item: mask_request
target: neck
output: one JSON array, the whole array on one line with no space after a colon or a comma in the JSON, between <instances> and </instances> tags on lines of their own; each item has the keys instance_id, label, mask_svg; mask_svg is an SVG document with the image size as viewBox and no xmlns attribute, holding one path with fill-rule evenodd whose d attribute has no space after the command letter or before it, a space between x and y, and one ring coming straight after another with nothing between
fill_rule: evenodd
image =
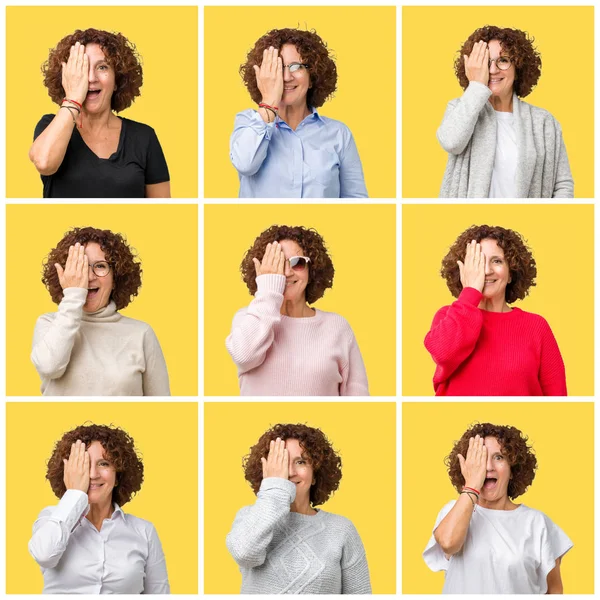
<instances>
[{"instance_id":1,"label":"neck","mask_svg":"<svg viewBox=\"0 0 600 600\"><path fill-rule=\"evenodd\" d=\"M514 510L518 506L514 503L506 496L496 500L487 500L480 496L478 504L484 508L496 510Z\"/></svg>"},{"instance_id":2,"label":"neck","mask_svg":"<svg viewBox=\"0 0 600 600\"><path fill-rule=\"evenodd\" d=\"M109 110L99 114L88 113L85 109L82 112L82 129L95 133L105 128L109 128L113 119L118 118Z\"/></svg>"},{"instance_id":3,"label":"neck","mask_svg":"<svg viewBox=\"0 0 600 600\"><path fill-rule=\"evenodd\" d=\"M285 297L281 307L280 313L286 316L296 318L302 318L314 316L315 311L308 306L304 298L296 300L286 300Z\"/></svg>"},{"instance_id":4,"label":"neck","mask_svg":"<svg viewBox=\"0 0 600 600\"><path fill-rule=\"evenodd\" d=\"M310 505L310 501L308 497L300 499L296 498L296 499L290 506L290 512L293 512L310 516L315 515L317 511L313 509Z\"/></svg>"},{"instance_id":5,"label":"neck","mask_svg":"<svg viewBox=\"0 0 600 600\"><path fill-rule=\"evenodd\" d=\"M504 298L486 298L484 297L479 304L478 308L491 312L496 312L501 313L510 312L512 309L506 302Z\"/></svg>"},{"instance_id":6,"label":"neck","mask_svg":"<svg viewBox=\"0 0 600 600\"><path fill-rule=\"evenodd\" d=\"M290 105L279 106L279 117L283 120L294 130L302 121L305 117L311 114L306 103L300 106Z\"/></svg>"},{"instance_id":7,"label":"neck","mask_svg":"<svg viewBox=\"0 0 600 600\"><path fill-rule=\"evenodd\" d=\"M98 531L101 529L102 523L104 520L110 518L114 511L112 500L107 503L103 504L90 504L90 509L86 517L94 526Z\"/></svg>"},{"instance_id":8,"label":"neck","mask_svg":"<svg viewBox=\"0 0 600 600\"><path fill-rule=\"evenodd\" d=\"M496 96L492 95L489 100L495 110L501 112L513 112L513 97L512 92L510 95L502 96Z\"/></svg>"}]
</instances>

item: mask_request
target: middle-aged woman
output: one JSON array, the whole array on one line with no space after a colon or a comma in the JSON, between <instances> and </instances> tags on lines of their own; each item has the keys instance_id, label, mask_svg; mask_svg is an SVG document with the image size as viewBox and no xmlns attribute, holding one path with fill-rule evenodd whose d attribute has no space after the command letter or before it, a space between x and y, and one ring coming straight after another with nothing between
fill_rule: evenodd
<instances>
[{"instance_id":1,"label":"middle-aged woman","mask_svg":"<svg viewBox=\"0 0 600 600\"><path fill-rule=\"evenodd\" d=\"M101 198L170 198L170 178L164 155L155 132L151 127L113 114L128 108L139 94L143 81L142 68L134 46L122 34L93 29L78 30L62 39L50 54L42 69L49 96L59 107L57 113L44 115L35 128L34 141L28 155L42 177L44 198L90 197Z\"/></svg>"},{"instance_id":2,"label":"middle-aged woman","mask_svg":"<svg viewBox=\"0 0 600 600\"><path fill-rule=\"evenodd\" d=\"M248 109L237 114L230 144L230 158L240 177L239 197L344 198L368 198L361 163L353 136L348 127L339 121L323 116L317 111L336 89L337 77L336 66L325 43L315 32L296 29L273 29L260 38L247 56L247 62L240 67L240 73L253 101L258 105L257 110Z\"/></svg>"},{"instance_id":3,"label":"middle-aged woman","mask_svg":"<svg viewBox=\"0 0 600 600\"><path fill-rule=\"evenodd\" d=\"M100 425L82 425L65 434L56 444L48 464L46 477L59 501L58 505L45 508L35 521L29 547L30 553L43 570L44 594L169 594L170 590L163 550L155 527L149 522L124 512L122 508L141 488L144 475L144 465L136 452L133 439L122 429Z\"/></svg>"},{"instance_id":4,"label":"middle-aged woman","mask_svg":"<svg viewBox=\"0 0 600 600\"><path fill-rule=\"evenodd\" d=\"M447 198L573 198L574 186L560 125L549 112L526 103L519 99L528 95L537 83L541 73L541 58L528 34L516 29L485 26L472 33L464 43L455 62L455 73L464 92L461 97L449 103L437 136L441 146L449 153L440 196Z\"/></svg>"},{"instance_id":5,"label":"middle-aged woman","mask_svg":"<svg viewBox=\"0 0 600 600\"><path fill-rule=\"evenodd\" d=\"M238 512L226 541L229 551L239 566L242 574L241 594L371 594L371 587L366 554L360 537L354 525L347 518L314 508L324 504L338 487L342 476L341 460L322 430L302 424L277 424L263 434L244 460L245 477L257 496L255 504L243 508Z\"/></svg>"},{"instance_id":6,"label":"middle-aged woman","mask_svg":"<svg viewBox=\"0 0 600 600\"><path fill-rule=\"evenodd\" d=\"M443 593L452 594L563 594L563 588L560 570L561 560L573 544L564 532L544 513L513 501L524 493L534 480L537 460L524 435L515 427L481 423L473 426L464 433L446 460L450 479L460 496L444 506L438 515L431 538L423 554L424 560L432 571L446 571Z\"/></svg>"},{"instance_id":7,"label":"middle-aged woman","mask_svg":"<svg viewBox=\"0 0 600 600\"><path fill-rule=\"evenodd\" d=\"M453 296L458 299L451 305L441 308L434 317L431 328L425 339L425 345L436 364L433 382L436 395L473 396L567 396L564 364L551 328L543 317L508 305L519 299L526 298L537 274L535 259L518 232L495 226L482 225L469 228L459 236L443 260L441 272Z\"/></svg>"},{"instance_id":8,"label":"middle-aged woman","mask_svg":"<svg viewBox=\"0 0 600 600\"><path fill-rule=\"evenodd\" d=\"M126 307L137 294L141 285L141 266L123 237L110 231L86 227L70 230L50 253L45 261L42 280L58 308L57 312L44 314L38 318L35 328L31 358L41 378L43 395L77 396L170 396L168 374L162 351L156 335L148 324L121 315L118 311Z\"/></svg>"},{"instance_id":9,"label":"middle-aged woman","mask_svg":"<svg viewBox=\"0 0 600 600\"><path fill-rule=\"evenodd\" d=\"M243 279L254 298L248 307L238 311L233 319L232 330L226 341L227 348L238 368L241 395L262 396L364 396L369 395L367 378L363 360L351 327L345 319L337 314L314 309L309 306L318 300L333 284L334 268L323 239L315 230L297 226L292 227L274 225L260 234L246 254L241 265Z\"/></svg>"}]
</instances>

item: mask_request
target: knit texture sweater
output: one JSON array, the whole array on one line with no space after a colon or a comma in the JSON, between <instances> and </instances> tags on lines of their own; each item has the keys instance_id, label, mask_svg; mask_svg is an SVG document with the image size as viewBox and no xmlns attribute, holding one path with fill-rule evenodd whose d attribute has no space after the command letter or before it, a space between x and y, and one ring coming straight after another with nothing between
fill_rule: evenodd
<instances>
[{"instance_id":1,"label":"knit texture sweater","mask_svg":"<svg viewBox=\"0 0 600 600\"><path fill-rule=\"evenodd\" d=\"M226 346L238 368L240 392L243 396L365 396L369 394L366 373L362 357L351 327L344 318L336 314L317 310L314 317L304 318L293 318L280 314L285 288L285 275L268 274L257 277L257 292L249 306L238 311L233 319L232 330L226 341Z\"/></svg>"},{"instance_id":2,"label":"knit texture sweater","mask_svg":"<svg viewBox=\"0 0 600 600\"><path fill-rule=\"evenodd\" d=\"M434 317L431 329L425 339L425 345L436 364L433 382L436 395L469 396L567 396L564 364L557 344L549 325L541 316L514 308L508 313L489 312L478 308L483 296L478 290L466 286L452 305L441 308Z\"/></svg>"},{"instance_id":3,"label":"knit texture sweater","mask_svg":"<svg viewBox=\"0 0 600 600\"><path fill-rule=\"evenodd\" d=\"M38 318L35 328L31 358L42 380L42 394L48 396L170 396L168 374L160 345L151 327L143 322L119 315L112 300L106 307L92 313L83 312L88 290L80 288L66 288L57 312L44 314Z\"/></svg>"},{"instance_id":4,"label":"knit texture sweater","mask_svg":"<svg viewBox=\"0 0 600 600\"><path fill-rule=\"evenodd\" d=\"M497 121L493 107L488 101L492 90L478 82L471 82L462 96L448 104L442 123L437 132L437 138L442 146L449 154L440 195L444 198L487 198L489 194L496 151ZM513 110L517 144L517 167L515 179L517 198L574 198L574 186L560 125L548 111L522 102L514 93L513 98Z\"/></svg>"},{"instance_id":5,"label":"knit texture sweater","mask_svg":"<svg viewBox=\"0 0 600 600\"><path fill-rule=\"evenodd\" d=\"M321 511L312 516L290 512L290 505L295 499L295 484L285 479L272 477L263 479L255 504L241 509L238 513L226 541L230 553L239 566L242 574L241 594L371 594L371 586L365 551L359 535L353 524L344 517Z\"/></svg>"}]
</instances>

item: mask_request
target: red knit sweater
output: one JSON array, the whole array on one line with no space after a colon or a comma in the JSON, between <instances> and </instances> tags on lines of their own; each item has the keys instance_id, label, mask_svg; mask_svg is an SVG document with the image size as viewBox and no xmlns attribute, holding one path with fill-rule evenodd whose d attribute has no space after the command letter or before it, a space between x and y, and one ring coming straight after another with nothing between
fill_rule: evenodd
<instances>
[{"instance_id":1,"label":"red knit sweater","mask_svg":"<svg viewBox=\"0 0 600 600\"><path fill-rule=\"evenodd\" d=\"M425 339L425 345L437 365L433 380L436 395L469 396L567 396L564 364L557 344L550 327L543 317L514 308L509 313L498 313L482 310L478 306L483 296L477 289L466 287L452 305L441 308L434 317L431 329Z\"/></svg>"}]
</instances>

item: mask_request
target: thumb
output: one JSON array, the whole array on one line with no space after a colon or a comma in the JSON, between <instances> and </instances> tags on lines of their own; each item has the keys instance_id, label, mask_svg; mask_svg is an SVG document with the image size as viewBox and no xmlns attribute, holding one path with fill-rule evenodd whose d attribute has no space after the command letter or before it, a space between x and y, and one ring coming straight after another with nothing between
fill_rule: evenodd
<instances>
[{"instance_id":1,"label":"thumb","mask_svg":"<svg viewBox=\"0 0 600 600\"><path fill-rule=\"evenodd\" d=\"M67 463L67 459L65 459L63 458L64 467L66 467Z\"/></svg>"},{"instance_id":2,"label":"thumb","mask_svg":"<svg viewBox=\"0 0 600 600\"><path fill-rule=\"evenodd\" d=\"M464 457L460 454L458 454L457 457L459 461L460 467L462 473L464 471L465 461Z\"/></svg>"},{"instance_id":3,"label":"thumb","mask_svg":"<svg viewBox=\"0 0 600 600\"><path fill-rule=\"evenodd\" d=\"M259 77L260 69L257 65L253 65L253 68L255 72L255 74L257 78Z\"/></svg>"},{"instance_id":4,"label":"thumb","mask_svg":"<svg viewBox=\"0 0 600 600\"><path fill-rule=\"evenodd\" d=\"M59 279L62 278L63 274L64 274L64 270L60 264L56 263L54 265L58 275Z\"/></svg>"},{"instance_id":5,"label":"thumb","mask_svg":"<svg viewBox=\"0 0 600 600\"><path fill-rule=\"evenodd\" d=\"M256 275L257 276L261 275L260 274L260 262L257 258L253 258L253 262L255 267Z\"/></svg>"},{"instance_id":6,"label":"thumb","mask_svg":"<svg viewBox=\"0 0 600 600\"><path fill-rule=\"evenodd\" d=\"M265 458L261 458L261 459L263 474L263 478L267 477L266 476L266 470L267 462Z\"/></svg>"}]
</instances>

